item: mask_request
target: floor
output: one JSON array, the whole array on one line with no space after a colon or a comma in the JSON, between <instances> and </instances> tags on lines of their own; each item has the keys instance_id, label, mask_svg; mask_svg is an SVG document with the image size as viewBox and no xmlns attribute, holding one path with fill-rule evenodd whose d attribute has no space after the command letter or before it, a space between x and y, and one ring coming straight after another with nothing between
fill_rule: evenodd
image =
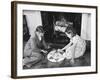
<instances>
[{"instance_id":1,"label":"floor","mask_svg":"<svg viewBox=\"0 0 100 80\"><path fill-rule=\"evenodd\" d=\"M56 63L58 62L54 63L56 62L52 62L48 61L46 57L42 60L34 64L29 68L27 67L22 67L25 69L34 69L47 68L51 68L64 67L76 67L81 66L79 67L84 66L90 66L91 64L90 51L91 50L87 50L83 56L79 58L75 59L75 63L71 63L70 60L68 60L66 59L61 62Z\"/></svg>"}]
</instances>

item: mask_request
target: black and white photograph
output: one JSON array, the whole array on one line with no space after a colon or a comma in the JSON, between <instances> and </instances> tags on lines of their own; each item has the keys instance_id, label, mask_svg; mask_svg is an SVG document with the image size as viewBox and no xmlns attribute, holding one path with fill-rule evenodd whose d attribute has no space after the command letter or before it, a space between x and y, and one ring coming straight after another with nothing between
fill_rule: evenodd
<instances>
[{"instance_id":1,"label":"black and white photograph","mask_svg":"<svg viewBox=\"0 0 100 80\"><path fill-rule=\"evenodd\" d=\"M37 11L23 10L23 69L27 69L42 68L50 68L65 67L69 67L86 66L90 66L91 64L91 33L90 29L91 24L90 22L91 14L83 13L85 14L80 13L76 13L60 12L55 12L41 11Z\"/></svg>"},{"instance_id":2,"label":"black and white photograph","mask_svg":"<svg viewBox=\"0 0 100 80\"><path fill-rule=\"evenodd\" d=\"M13 2L12 4L13 8L12 9L12 13L14 17L12 21L13 23L14 28L12 28L13 35L12 36L13 44L12 57L13 61L12 62L12 76L17 77L30 77L49 76L56 76L74 74L82 74L97 73L97 32L96 34L97 28L97 16L96 11L97 13L97 7L95 6L84 6L78 5L50 4L43 3L19 2Z\"/></svg>"}]
</instances>

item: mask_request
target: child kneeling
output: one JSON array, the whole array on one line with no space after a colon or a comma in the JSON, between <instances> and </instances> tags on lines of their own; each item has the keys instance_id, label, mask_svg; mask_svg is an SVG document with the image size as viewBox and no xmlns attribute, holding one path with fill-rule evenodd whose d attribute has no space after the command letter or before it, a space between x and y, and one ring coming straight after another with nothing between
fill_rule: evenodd
<instances>
[{"instance_id":1,"label":"child kneeling","mask_svg":"<svg viewBox=\"0 0 100 80\"><path fill-rule=\"evenodd\" d=\"M58 51L62 51L66 50L65 51L63 54L63 55L66 59L70 59L71 61L69 62L74 63L74 59L77 58L81 57L81 55L82 57L85 52L86 48L86 43L84 39L83 39L78 35L73 27L69 27L65 28L65 26L63 30L62 32L63 32L69 37L70 41L64 48L60 49L58 49ZM60 30L61 30L61 29L60 28Z\"/></svg>"}]
</instances>

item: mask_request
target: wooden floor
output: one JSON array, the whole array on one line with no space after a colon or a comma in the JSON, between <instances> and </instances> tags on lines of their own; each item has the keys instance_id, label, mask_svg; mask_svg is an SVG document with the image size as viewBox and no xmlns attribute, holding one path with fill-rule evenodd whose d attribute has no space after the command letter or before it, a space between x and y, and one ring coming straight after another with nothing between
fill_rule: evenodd
<instances>
[{"instance_id":1,"label":"wooden floor","mask_svg":"<svg viewBox=\"0 0 100 80\"><path fill-rule=\"evenodd\" d=\"M90 66L91 64L91 60L90 53L92 53L88 50L89 51L86 51L84 55L82 57L75 59L75 63L73 64L69 61L71 60L67 60L67 59L61 62L57 63L55 63L48 61L46 57L44 57L46 58L42 60L33 65L29 68L25 67L22 68L25 69L34 69L47 68L55 68L60 67L58 68L63 67L77 67L81 66L79 67L84 66Z\"/></svg>"}]
</instances>

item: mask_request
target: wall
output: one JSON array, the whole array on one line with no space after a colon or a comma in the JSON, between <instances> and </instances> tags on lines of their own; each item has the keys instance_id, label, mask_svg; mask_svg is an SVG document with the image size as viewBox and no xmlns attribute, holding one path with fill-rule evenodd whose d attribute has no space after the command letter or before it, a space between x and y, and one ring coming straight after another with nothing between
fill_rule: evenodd
<instances>
[{"instance_id":1,"label":"wall","mask_svg":"<svg viewBox=\"0 0 100 80\"><path fill-rule=\"evenodd\" d=\"M10 78L11 58L11 0L0 0L0 80L15 80L13 79ZM27 79L25 80L100 80L100 76L99 78L100 74L100 69L99 69L99 73L97 74L80 75L68 76L52 77L37 78ZM72 4L87 5L98 5L99 7L99 9L100 11L100 7L99 4L100 6L99 2L100 4L100 0L31 0L29 1L46 2L57 3ZM98 47L100 47L100 38L98 35ZM98 63L100 63L100 58L98 59ZM100 23L100 16L98 16L99 21ZM100 68L100 64L98 64L98 67ZM99 58L100 56L100 55L99 53L98 56ZM100 14L100 12L99 10L98 14ZM98 31L98 34L100 34L100 32ZM98 26L98 28L99 31L100 29ZM100 26L100 24L97 25ZM99 52L100 52L100 50L98 50ZM23 78L22 80L24 80Z\"/></svg>"},{"instance_id":2,"label":"wall","mask_svg":"<svg viewBox=\"0 0 100 80\"><path fill-rule=\"evenodd\" d=\"M28 11L26 10L22 13L25 15L26 15L27 22L29 30L31 37L34 37L34 34L33 34L37 26L42 25L41 19L41 15L40 11Z\"/></svg>"}]
</instances>

